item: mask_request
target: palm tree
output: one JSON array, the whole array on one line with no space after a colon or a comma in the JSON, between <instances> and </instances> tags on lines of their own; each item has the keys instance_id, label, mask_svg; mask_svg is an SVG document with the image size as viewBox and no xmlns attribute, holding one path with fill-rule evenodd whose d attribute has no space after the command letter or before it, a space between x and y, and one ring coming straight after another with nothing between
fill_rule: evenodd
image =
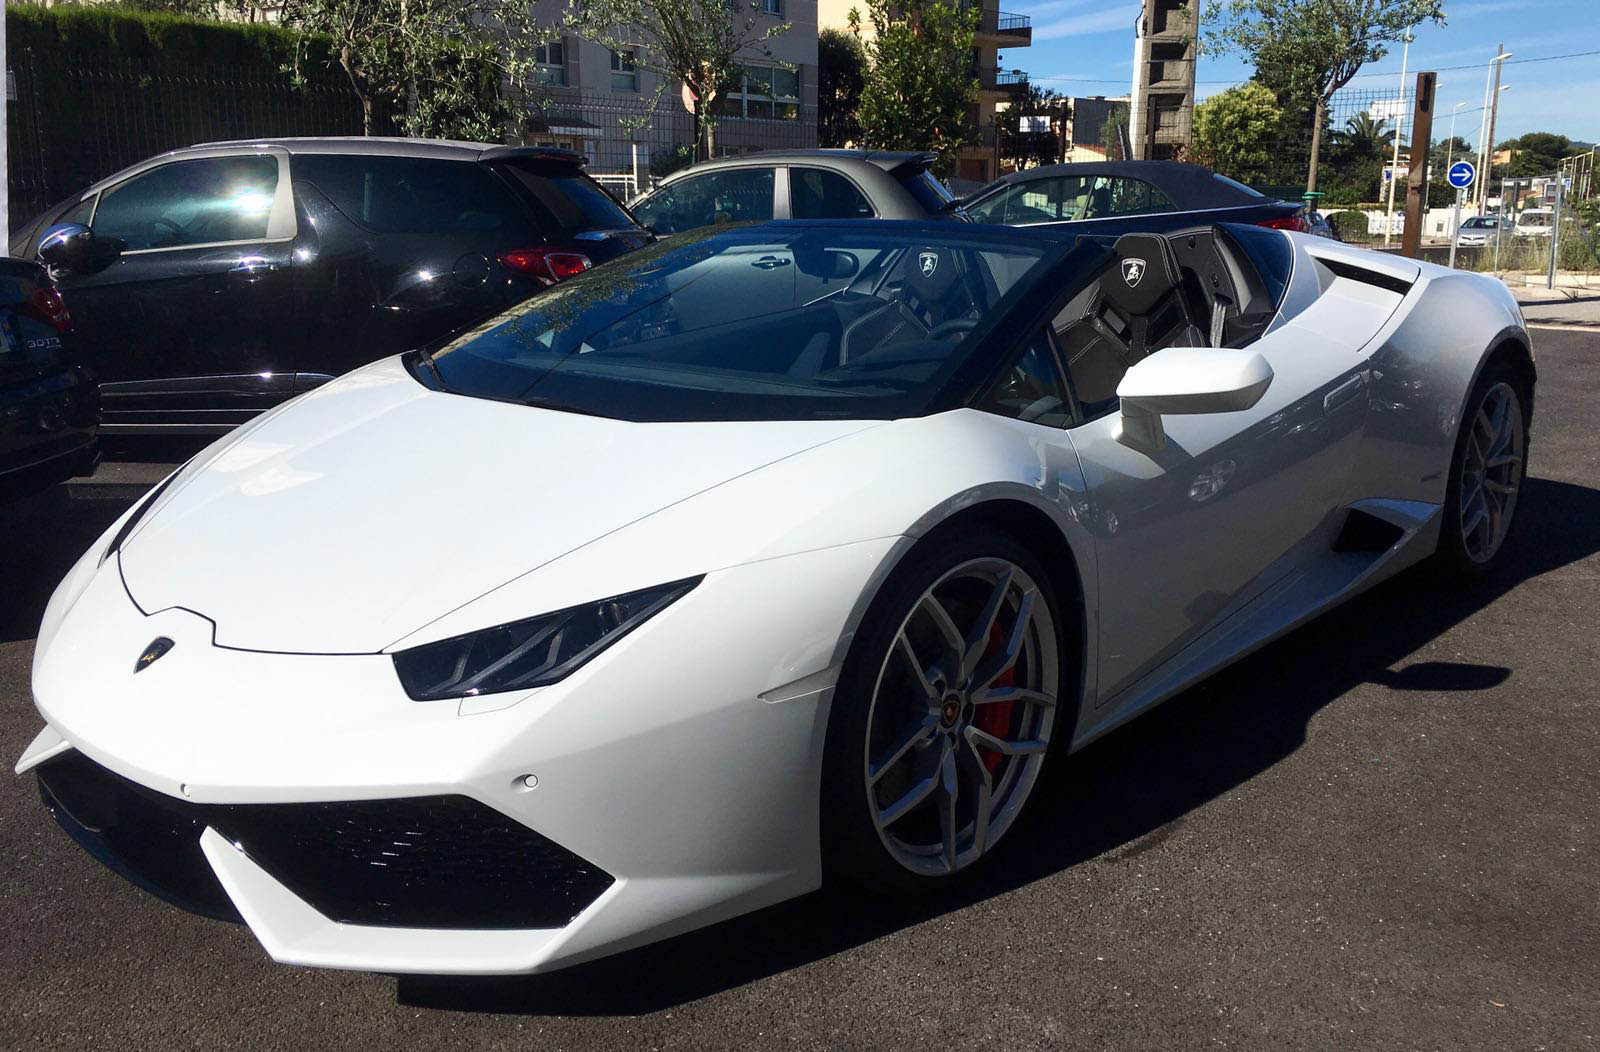
<instances>
[{"instance_id":1,"label":"palm tree","mask_svg":"<svg viewBox=\"0 0 1600 1052\"><path fill-rule=\"evenodd\" d=\"M1346 121L1345 128L1332 133L1337 148L1349 159L1379 159L1387 157L1394 143L1396 131L1389 127L1386 119L1374 118L1370 112L1364 111Z\"/></svg>"}]
</instances>

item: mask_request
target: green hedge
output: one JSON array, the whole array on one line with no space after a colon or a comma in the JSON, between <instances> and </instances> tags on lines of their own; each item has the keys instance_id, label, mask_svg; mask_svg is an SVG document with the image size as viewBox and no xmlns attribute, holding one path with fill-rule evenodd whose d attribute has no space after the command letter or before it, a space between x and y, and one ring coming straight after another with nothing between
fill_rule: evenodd
<instances>
[{"instance_id":1,"label":"green hedge","mask_svg":"<svg viewBox=\"0 0 1600 1052\"><path fill-rule=\"evenodd\" d=\"M293 59L294 32L267 24L225 23L102 5L46 7L29 3L6 5L8 48L13 66L24 49L31 48L38 54L70 55L74 61L110 61L145 64L178 74L188 66L232 67L246 73L275 72ZM326 41L309 40L308 68L320 68L331 55Z\"/></svg>"},{"instance_id":2,"label":"green hedge","mask_svg":"<svg viewBox=\"0 0 1600 1052\"><path fill-rule=\"evenodd\" d=\"M1369 239L1368 226L1368 217L1362 212L1351 210L1343 210L1330 213L1326 217L1335 235L1342 242L1363 242Z\"/></svg>"}]
</instances>

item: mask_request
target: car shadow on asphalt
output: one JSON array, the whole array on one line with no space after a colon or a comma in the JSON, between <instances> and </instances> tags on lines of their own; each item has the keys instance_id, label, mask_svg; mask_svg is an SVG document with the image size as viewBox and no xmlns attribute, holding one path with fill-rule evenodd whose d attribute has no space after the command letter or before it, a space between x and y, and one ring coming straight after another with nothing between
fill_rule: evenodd
<instances>
[{"instance_id":1,"label":"car shadow on asphalt","mask_svg":"<svg viewBox=\"0 0 1600 1052\"><path fill-rule=\"evenodd\" d=\"M981 880L936 898L909 903L833 886L789 902L620 955L543 976L493 978L399 977L396 998L405 1005L450 1010L551 1015L631 1015L666 1009L816 961L1082 864L1119 864L1160 846L1190 812L1258 775L1301 747L1310 718L1360 683L1375 682L1400 690L1471 691L1494 687L1516 674L1507 667L1434 661L1405 664L1407 656L1521 583L1600 552L1600 490L1532 477L1525 484L1517 532L1494 575L1470 584L1438 581L1431 565L1408 571L1313 622L1083 749L1042 784L1033 812L1008 835Z\"/></svg>"}]
</instances>

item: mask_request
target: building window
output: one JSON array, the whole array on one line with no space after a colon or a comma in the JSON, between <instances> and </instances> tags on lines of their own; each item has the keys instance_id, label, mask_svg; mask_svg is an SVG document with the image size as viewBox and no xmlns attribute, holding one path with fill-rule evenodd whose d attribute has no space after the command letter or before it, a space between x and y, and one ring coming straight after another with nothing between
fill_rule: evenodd
<instances>
[{"instance_id":1,"label":"building window","mask_svg":"<svg viewBox=\"0 0 1600 1052\"><path fill-rule=\"evenodd\" d=\"M783 9L782 0L759 0L759 6L761 11L765 13L781 17L783 13Z\"/></svg>"},{"instance_id":2,"label":"building window","mask_svg":"<svg viewBox=\"0 0 1600 1052\"><path fill-rule=\"evenodd\" d=\"M635 62L636 54L632 49L621 51L612 51L610 55L611 71L610 77L611 91L634 92L639 91L638 76Z\"/></svg>"},{"instance_id":3,"label":"building window","mask_svg":"<svg viewBox=\"0 0 1600 1052\"><path fill-rule=\"evenodd\" d=\"M714 110L718 116L739 119L766 119L799 120L799 80L797 71L774 67L743 66L733 87L715 102Z\"/></svg>"},{"instance_id":4,"label":"building window","mask_svg":"<svg viewBox=\"0 0 1600 1052\"><path fill-rule=\"evenodd\" d=\"M546 44L538 45L535 50L536 64L535 80L538 84L565 86L567 82L564 48L563 42L557 41Z\"/></svg>"}]
</instances>

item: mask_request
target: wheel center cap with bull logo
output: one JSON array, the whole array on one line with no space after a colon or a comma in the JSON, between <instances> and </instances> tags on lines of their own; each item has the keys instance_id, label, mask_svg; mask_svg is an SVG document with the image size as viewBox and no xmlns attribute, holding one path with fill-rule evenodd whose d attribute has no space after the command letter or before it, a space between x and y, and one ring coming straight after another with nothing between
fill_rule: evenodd
<instances>
[{"instance_id":1,"label":"wheel center cap with bull logo","mask_svg":"<svg viewBox=\"0 0 1600 1052\"><path fill-rule=\"evenodd\" d=\"M1146 269L1146 262L1139 258L1129 258L1122 261L1121 270L1125 283L1131 288L1136 287L1141 281Z\"/></svg>"},{"instance_id":2,"label":"wheel center cap with bull logo","mask_svg":"<svg viewBox=\"0 0 1600 1052\"><path fill-rule=\"evenodd\" d=\"M926 278L930 278L936 271L939 260L937 253L924 251L919 256L919 264L922 275Z\"/></svg>"}]
</instances>

